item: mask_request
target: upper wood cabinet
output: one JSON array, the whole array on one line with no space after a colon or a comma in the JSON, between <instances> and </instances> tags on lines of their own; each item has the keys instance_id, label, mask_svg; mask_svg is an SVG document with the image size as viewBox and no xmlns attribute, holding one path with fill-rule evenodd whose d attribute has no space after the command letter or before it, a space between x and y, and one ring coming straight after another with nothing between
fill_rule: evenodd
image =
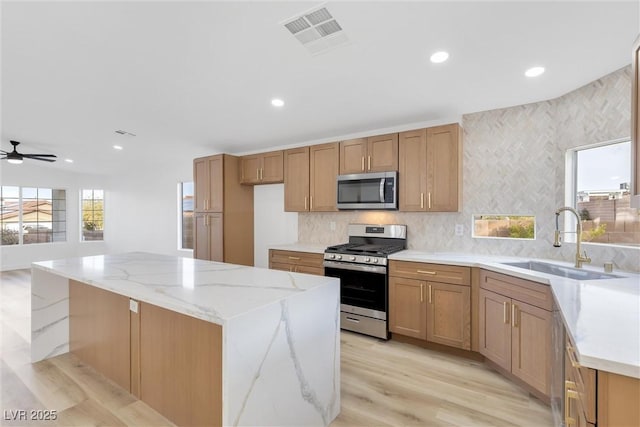
<instances>
[{"instance_id":1,"label":"upper wood cabinet","mask_svg":"<svg viewBox=\"0 0 640 427\"><path fill-rule=\"evenodd\" d=\"M309 182L310 174L309 147L303 147L286 150L284 152L284 210L288 212L304 212L309 210Z\"/></svg>"},{"instance_id":2,"label":"upper wood cabinet","mask_svg":"<svg viewBox=\"0 0 640 427\"><path fill-rule=\"evenodd\" d=\"M203 158L194 159L195 204L194 208L195 212L221 212L223 208L223 155L216 155Z\"/></svg>"},{"instance_id":3,"label":"upper wood cabinet","mask_svg":"<svg viewBox=\"0 0 640 427\"><path fill-rule=\"evenodd\" d=\"M336 211L336 185L339 166L339 143L330 143L285 150L284 155L284 173L285 211L292 212L325 211Z\"/></svg>"},{"instance_id":4,"label":"upper wood cabinet","mask_svg":"<svg viewBox=\"0 0 640 427\"><path fill-rule=\"evenodd\" d=\"M241 157L241 184L262 184L283 182L284 178L283 165L283 150L246 156Z\"/></svg>"},{"instance_id":5,"label":"upper wood cabinet","mask_svg":"<svg viewBox=\"0 0 640 427\"><path fill-rule=\"evenodd\" d=\"M310 160L310 186L309 211L337 211L336 203L337 199L337 179L339 168L339 143L329 143L311 146L309 150Z\"/></svg>"},{"instance_id":6,"label":"upper wood cabinet","mask_svg":"<svg viewBox=\"0 0 640 427\"><path fill-rule=\"evenodd\" d=\"M253 265L253 186L242 186L239 181L241 162L240 158L233 156L223 154L194 160L194 178L196 201L194 235L194 258L227 262L246 265Z\"/></svg>"},{"instance_id":7,"label":"upper wood cabinet","mask_svg":"<svg viewBox=\"0 0 640 427\"><path fill-rule=\"evenodd\" d=\"M389 134L343 141L340 144L340 174L347 174L371 172L397 171L398 167L398 133Z\"/></svg>"},{"instance_id":8,"label":"upper wood cabinet","mask_svg":"<svg viewBox=\"0 0 640 427\"><path fill-rule=\"evenodd\" d=\"M459 211L461 194L461 173L462 169L461 160L461 147L462 139L461 128L457 123L429 128L399 133L399 210L404 211L449 212Z\"/></svg>"},{"instance_id":9,"label":"upper wood cabinet","mask_svg":"<svg viewBox=\"0 0 640 427\"><path fill-rule=\"evenodd\" d=\"M632 189L633 199L632 206L640 207L640 35L633 44L632 77L632 102L631 121L632 153L631 157L632 167Z\"/></svg>"}]
</instances>

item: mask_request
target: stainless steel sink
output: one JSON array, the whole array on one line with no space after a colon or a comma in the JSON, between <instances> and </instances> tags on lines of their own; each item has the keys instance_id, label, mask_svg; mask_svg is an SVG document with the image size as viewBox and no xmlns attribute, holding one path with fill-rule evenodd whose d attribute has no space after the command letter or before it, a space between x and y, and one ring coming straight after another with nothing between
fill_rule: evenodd
<instances>
[{"instance_id":1,"label":"stainless steel sink","mask_svg":"<svg viewBox=\"0 0 640 427\"><path fill-rule=\"evenodd\" d=\"M526 261L522 262L513 262L503 263L501 264L524 269L568 278L576 280L595 280L619 278L623 276L619 276L606 273L602 273L574 268L536 261Z\"/></svg>"}]
</instances>

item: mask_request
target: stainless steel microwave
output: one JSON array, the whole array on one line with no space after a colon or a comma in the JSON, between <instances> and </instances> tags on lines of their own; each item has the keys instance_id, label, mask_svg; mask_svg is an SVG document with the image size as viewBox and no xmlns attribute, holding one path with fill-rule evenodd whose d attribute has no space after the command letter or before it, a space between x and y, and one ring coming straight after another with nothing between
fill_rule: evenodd
<instances>
[{"instance_id":1,"label":"stainless steel microwave","mask_svg":"<svg viewBox=\"0 0 640 427\"><path fill-rule=\"evenodd\" d=\"M363 209L371 210L376 209L393 210L397 210L398 206L397 201L397 171L387 172L357 174L339 175L337 179L337 208L346 210Z\"/></svg>"}]
</instances>

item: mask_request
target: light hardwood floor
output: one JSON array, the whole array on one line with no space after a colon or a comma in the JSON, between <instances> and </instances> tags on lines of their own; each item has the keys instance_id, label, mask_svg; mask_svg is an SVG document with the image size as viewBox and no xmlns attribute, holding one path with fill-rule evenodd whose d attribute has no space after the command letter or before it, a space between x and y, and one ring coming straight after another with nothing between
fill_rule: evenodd
<instances>
[{"instance_id":1,"label":"light hardwood floor","mask_svg":"<svg viewBox=\"0 0 640 427\"><path fill-rule=\"evenodd\" d=\"M342 407L340 416L332 423L332 427L357 426L552 426L552 416L548 407L481 363L392 341L387 342L343 331L341 338ZM169 426L173 424L146 405L69 354L33 364L30 363L30 273L28 269L0 273L0 369L0 425L119 426ZM57 411L57 421L9 420L10 410L48 409Z\"/></svg>"}]
</instances>

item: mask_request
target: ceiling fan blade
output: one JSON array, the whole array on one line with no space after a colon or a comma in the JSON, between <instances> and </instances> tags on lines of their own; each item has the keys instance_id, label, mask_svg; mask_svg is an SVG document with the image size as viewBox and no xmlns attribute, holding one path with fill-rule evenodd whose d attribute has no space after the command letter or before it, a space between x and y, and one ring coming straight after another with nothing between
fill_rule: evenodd
<instances>
[{"instance_id":1,"label":"ceiling fan blade","mask_svg":"<svg viewBox=\"0 0 640 427\"><path fill-rule=\"evenodd\" d=\"M0 150L1 154L2 153L8 154L9 152L2 150Z\"/></svg>"},{"instance_id":2,"label":"ceiling fan blade","mask_svg":"<svg viewBox=\"0 0 640 427\"><path fill-rule=\"evenodd\" d=\"M57 157L56 155L46 154L22 154L23 157L31 158L34 157L52 157L56 158Z\"/></svg>"},{"instance_id":3,"label":"ceiling fan blade","mask_svg":"<svg viewBox=\"0 0 640 427\"><path fill-rule=\"evenodd\" d=\"M55 159L43 158L38 157L34 157L28 156L30 157L24 156L24 158L35 160L45 161L49 162L53 162L57 161Z\"/></svg>"}]
</instances>

